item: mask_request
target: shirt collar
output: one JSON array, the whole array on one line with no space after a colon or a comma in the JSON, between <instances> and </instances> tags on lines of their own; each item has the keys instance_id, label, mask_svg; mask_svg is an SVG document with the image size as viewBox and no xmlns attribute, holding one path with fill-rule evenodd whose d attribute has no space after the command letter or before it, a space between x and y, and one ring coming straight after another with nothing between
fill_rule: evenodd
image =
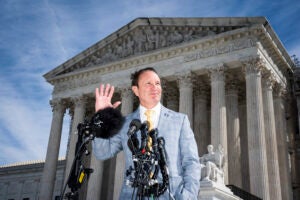
<instances>
[{"instance_id":1,"label":"shirt collar","mask_svg":"<svg viewBox=\"0 0 300 200\"><path fill-rule=\"evenodd\" d=\"M156 106L151 109L150 110L154 110L155 111L155 115L161 114L160 113L161 107L161 103L159 102ZM150 109L145 108L144 106L140 105L140 113L144 114L146 110L148 110Z\"/></svg>"}]
</instances>

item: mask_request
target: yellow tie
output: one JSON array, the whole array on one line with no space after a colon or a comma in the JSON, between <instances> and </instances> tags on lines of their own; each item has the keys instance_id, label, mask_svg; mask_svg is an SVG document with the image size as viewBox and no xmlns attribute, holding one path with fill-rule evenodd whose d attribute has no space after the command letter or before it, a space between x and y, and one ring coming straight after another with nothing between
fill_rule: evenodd
<instances>
[{"instance_id":1,"label":"yellow tie","mask_svg":"<svg viewBox=\"0 0 300 200\"><path fill-rule=\"evenodd\" d=\"M147 120L149 124L148 131L152 130L154 128L153 117L152 117L155 112L154 110L147 110L146 109L145 114L147 118ZM147 146L149 151L152 150L152 138L149 136L148 135Z\"/></svg>"},{"instance_id":2,"label":"yellow tie","mask_svg":"<svg viewBox=\"0 0 300 200\"><path fill-rule=\"evenodd\" d=\"M147 118L147 120L149 124L148 130L150 131L151 130L154 128L153 117L152 117L155 112L154 110L147 110L146 109L145 114Z\"/></svg>"}]
</instances>

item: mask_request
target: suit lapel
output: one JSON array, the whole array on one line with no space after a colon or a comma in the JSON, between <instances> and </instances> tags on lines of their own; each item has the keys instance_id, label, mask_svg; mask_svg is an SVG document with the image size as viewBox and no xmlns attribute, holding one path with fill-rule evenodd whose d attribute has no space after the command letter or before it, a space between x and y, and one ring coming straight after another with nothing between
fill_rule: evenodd
<instances>
[{"instance_id":1,"label":"suit lapel","mask_svg":"<svg viewBox=\"0 0 300 200\"><path fill-rule=\"evenodd\" d=\"M132 113L131 120L136 119L142 120L140 118L140 109L139 108L137 109Z\"/></svg>"},{"instance_id":2,"label":"suit lapel","mask_svg":"<svg viewBox=\"0 0 300 200\"><path fill-rule=\"evenodd\" d=\"M170 116L170 112L169 111L166 107L162 106L161 105L161 110L159 120L158 126L157 128L159 132L159 136L164 136L163 132L164 133L165 133L169 125L168 121L169 121Z\"/></svg>"}]
</instances>

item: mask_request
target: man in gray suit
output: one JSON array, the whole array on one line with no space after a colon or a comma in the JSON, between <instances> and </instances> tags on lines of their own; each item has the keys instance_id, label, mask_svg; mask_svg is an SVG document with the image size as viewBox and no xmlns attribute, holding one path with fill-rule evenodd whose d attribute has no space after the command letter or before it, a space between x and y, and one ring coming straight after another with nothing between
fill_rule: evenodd
<instances>
[{"instance_id":1,"label":"man in gray suit","mask_svg":"<svg viewBox=\"0 0 300 200\"><path fill-rule=\"evenodd\" d=\"M163 106L160 102L162 90L160 78L153 68L145 68L132 74L132 90L139 99L140 104L137 110L127 116L123 125L119 133L108 139L96 138L93 142L93 150L96 157L102 160L110 158L114 156L119 152L123 150L125 154L125 172L133 164L132 153L127 144L128 138L127 134L130 124L134 119L138 119L143 122L150 119L145 115L145 111L150 110L154 113L151 117L151 128L157 128L158 132L158 137L163 137L165 141L165 148L167 160L167 164L169 171L169 189L162 194L158 199L173 199L192 200L197 199L200 186L200 168L198 152L193 132L191 129L187 115L170 110ZM105 86L100 84L100 88L96 88L95 95L96 99L95 110L98 111L108 107L116 108L122 103L119 101L112 104L111 101L114 91L114 87L108 84ZM124 181L120 197L120 199L131 199L134 190L131 185L126 184L126 177L124 174Z\"/></svg>"}]
</instances>

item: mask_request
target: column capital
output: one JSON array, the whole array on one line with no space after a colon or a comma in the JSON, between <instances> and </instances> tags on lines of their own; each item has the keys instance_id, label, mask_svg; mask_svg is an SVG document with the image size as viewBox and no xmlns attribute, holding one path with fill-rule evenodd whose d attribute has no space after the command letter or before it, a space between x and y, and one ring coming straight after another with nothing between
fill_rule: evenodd
<instances>
[{"instance_id":1,"label":"column capital","mask_svg":"<svg viewBox=\"0 0 300 200\"><path fill-rule=\"evenodd\" d=\"M189 71L187 71L181 75L177 76L177 79L179 91L179 112L181 112L187 114L188 118L189 118L191 127L193 127L193 82L192 73Z\"/></svg>"},{"instance_id":2,"label":"column capital","mask_svg":"<svg viewBox=\"0 0 300 200\"><path fill-rule=\"evenodd\" d=\"M67 101L64 99L51 99L53 100L49 100L51 101L49 102L52 108L52 112L56 111L59 112L64 112L65 108L66 110L67 105Z\"/></svg>"},{"instance_id":3,"label":"column capital","mask_svg":"<svg viewBox=\"0 0 300 200\"><path fill-rule=\"evenodd\" d=\"M220 63L208 69L208 74L212 82L217 81L224 81L224 74L226 67L223 63Z\"/></svg>"},{"instance_id":4,"label":"column capital","mask_svg":"<svg viewBox=\"0 0 300 200\"><path fill-rule=\"evenodd\" d=\"M69 113L68 113L71 118L73 119L75 111L76 106L78 108L84 108L84 110L88 100L88 97L83 95L79 95L77 96L73 96L69 98L68 103L70 106L69 105L70 110L69 108Z\"/></svg>"},{"instance_id":5,"label":"column capital","mask_svg":"<svg viewBox=\"0 0 300 200\"><path fill-rule=\"evenodd\" d=\"M261 72L261 71L265 64L265 61L259 57L258 56L256 57L250 57L240 60L242 62L243 66L243 71L247 74L245 75L249 74L256 73L256 74Z\"/></svg>"},{"instance_id":6,"label":"column capital","mask_svg":"<svg viewBox=\"0 0 300 200\"><path fill-rule=\"evenodd\" d=\"M78 96L72 96L70 99L72 103L74 103L75 106L84 106L87 102L88 98L86 96L82 95Z\"/></svg>"},{"instance_id":7,"label":"column capital","mask_svg":"<svg viewBox=\"0 0 300 200\"><path fill-rule=\"evenodd\" d=\"M273 90L274 86L276 82L274 75L269 71L263 70L262 73L262 83L263 89L272 90Z\"/></svg>"},{"instance_id":8,"label":"column capital","mask_svg":"<svg viewBox=\"0 0 300 200\"><path fill-rule=\"evenodd\" d=\"M192 88L193 84L192 77L192 73L190 72L186 72L186 73L178 75L177 74L177 79L178 87L181 88Z\"/></svg>"},{"instance_id":9,"label":"column capital","mask_svg":"<svg viewBox=\"0 0 300 200\"><path fill-rule=\"evenodd\" d=\"M274 93L274 97L277 98L281 98L279 97L283 98L286 98L287 92L287 91L283 84L277 83L277 81L274 85L274 90L273 88Z\"/></svg>"},{"instance_id":10,"label":"column capital","mask_svg":"<svg viewBox=\"0 0 300 200\"><path fill-rule=\"evenodd\" d=\"M124 98L128 98L132 96L133 94L132 89L129 87L120 87L122 88L118 88L118 90L121 94L121 98L123 99Z\"/></svg>"}]
</instances>

